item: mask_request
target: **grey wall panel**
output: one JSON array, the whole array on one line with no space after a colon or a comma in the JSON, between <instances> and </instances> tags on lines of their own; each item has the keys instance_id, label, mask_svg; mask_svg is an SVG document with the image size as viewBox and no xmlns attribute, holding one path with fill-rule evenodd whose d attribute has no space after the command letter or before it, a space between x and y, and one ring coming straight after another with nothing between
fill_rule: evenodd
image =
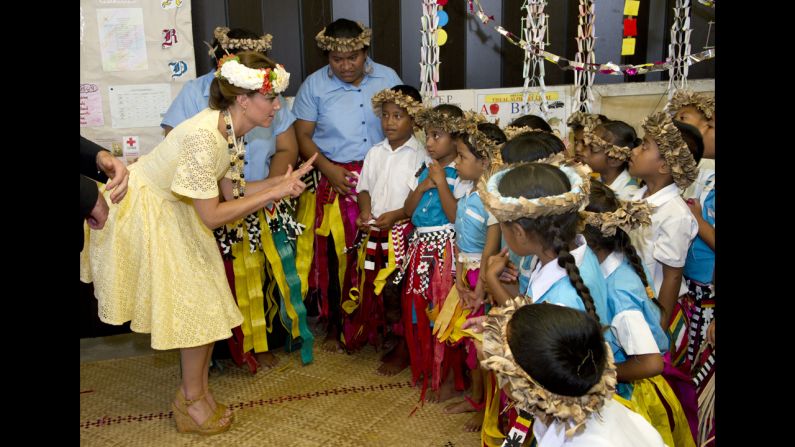
<instances>
[{"instance_id":1,"label":"grey wall panel","mask_svg":"<svg viewBox=\"0 0 795 447\"><path fill-rule=\"evenodd\" d=\"M466 88L494 88L500 86L501 76L501 42L502 36L493 29L494 22L485 25L475 16L467 13L467 29ZM481 3L487 14L494 16L497 23L502 22L502 0L482 0Z\"/></svg>"},{"instance_id":2,"label":"grey wall panel","mask_svg":"<svg viewBox=\"0 0 795 447\"><path fill-rule=\"evenodd\" d=\"M370 7L369 0L332 0L332 14L333 20L344 18L363 23L365 26L370 27Z\"/></svg>"},{"instance_id":3,"label":"grey wall panel","mask_svg":"<svg viewBox=\"0 0 795 447\"><path fill-rule=\"evenodd\" d=\"M264 32L273 35L272 48L269 53L273 59L284 65L287 71L291 73L291 82L285 94L293 97L305 76L300 48L301 36L301 30L299 25L301 20L298 2L279 0L262 0L262 28Z\"/></svg>"},{"instance_id":4,"label":"grey wall panel","mask_svg":"<svg viewBox=\"0 0 795 447\"><path fill-rule=\"evenodd\" d=\"M421 36L420 32L422 11L422 5L420 0L401 0L400 16L401 26L401 79L407 84L420 89L420 56Z\"/></svg>"},{"instance_id":5,"label":"grey wall panel","mask_svg":"<svg viewBox=\"0 0 795 447\"><path fill-rule=\"evenodd\" d=\"M209 47L203 43L205 42L211 43L214 38L213 31L217 26L228 26L227 5L227 1L209 0L194 0L191 4L192 24L197 77L205 74L212 68L210 58L208 54Z\"/></svg>"}]
</instances>

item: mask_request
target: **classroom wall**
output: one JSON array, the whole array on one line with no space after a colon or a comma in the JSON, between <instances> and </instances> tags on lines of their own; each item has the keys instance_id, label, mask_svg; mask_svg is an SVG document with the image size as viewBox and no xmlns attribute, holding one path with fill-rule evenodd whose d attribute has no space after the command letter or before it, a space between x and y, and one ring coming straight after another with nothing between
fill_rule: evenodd
<instances>
[{"instance_id":1,"label":"classroom wall","mask_svg":"<svg viewBox=\"0 0 795 447\"><path fill-rule=\"evenodd\" d=\"M303 79L326 63L314 42L314 35L330 21L343 17L361 21L374 28L371 56L378 62L393 67L407 84L419 86L420 30L421 0L192 0L197 73L206 73L211 67L203 41L211 42L214 26L244 27L260 33L268 32L274 36L272 56L293 74L293 81L286 94L294 95ZM451 20L445 28L448 34L448 43L441 47L440 89L516 87L522 84L522 52L497 33L492 27L498 23L518 35L521 19L520 7L524 0L480 0L487 14L494 16L495 21L486 25L467 13L467 0L450 0L444 8ZM635 56L624 57L620 55L624 0L600 0L595 2L596 62L635 63L663 60L667 56L673 0L642 2L638 23L638 47ZM573 59L576 51L575 41L578 0L555 0L548 2L550 52ZM693 1L691 5L692 53L700 52L706 44L708 21L714 19L714 9ZM596 74L595 84L667 80L667 73L655 73L632 77ZM572 72L562 70L553 64L545 62L547 85L563 85L572 83ZM690 79L715 78L714 60L691 66ZM709 42L714 43L715 29L713 25Z\"/></svg>"}]
</instances>

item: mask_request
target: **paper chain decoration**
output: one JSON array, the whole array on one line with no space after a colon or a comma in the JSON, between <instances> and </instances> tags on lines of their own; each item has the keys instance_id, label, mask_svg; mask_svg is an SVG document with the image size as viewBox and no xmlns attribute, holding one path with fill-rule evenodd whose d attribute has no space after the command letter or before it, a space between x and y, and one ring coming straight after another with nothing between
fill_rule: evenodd
<instances>
[{"instance_id":1,"label":"paper chain decoration","mask_svg":"<svg viewBox=\"0 0 795 447\"><path fill-rule=\"evenodd\" d=\"M582 71L622 76L627 75L631 76L660 71L669 70L673 65L670 58L664 61L632 65L616 64L610 62L602 64L573 61L546 51L540 51L539 54L549 61L556 64L563 69ZM715 49L711 48L696 54L691 54L685 57L682 62L687 66L710 59L715 58ZM494 29L505 37L509 42L524 49L530 47L532 52L532 45L497 24ZM475 15L485 24L494 20L494 16L488 16L483 10L479 0L470 0L470 6L473 2L477 5L478 11L470 11Z\"/></svg>"},{"instance_id":2,"label":"paper chain decoration","mask_svg":"<svg viewBox=\"0 0 795 447\"><path fill-rule=\"evenodd\" d=\"M595 7L592 0L579 0L579 5L578 28L576 40L577 44L577 52L575 56L575 62L581 63L594 64L595 60L594 44L595 42L594 32L595 16L594 11ZM589 70L577 70L574 74L574 83L575 87L573 108L573 112L581 111L590 114L594 98L592 88L595 73Z\"/></svg>"},{"instance_id":3,"label":"paper chain decoration","mask_svg":"<svg viewBox=\"0 0 795 447\"><path fill-rule=\"evenodd\" d=\"M685 63L691 52L690 37L692 30L690 27L690 0L676 0L674 8L674 18L670 33L671 33L671 41L669 45L669 58L672 62L669 71L668 99L671 99L675 90L683 89L687 89L687 79L689 64Z\"/></svg>"},{"instance_id":4,"label":"paper chain decoration","mask_svg":"<svg viewBox=\"0 0 795 447\"><path fill-rule=\"evenodd\" d=\"M423 14L421 18L421 36L422 41L421 52L421 60L420 64L421 68L421 87L420 92L423 98L425 105L430 105L431 98L438 96L437 84L439 81L439 67L440 63L439 54L439 47L437 37L437 31L439 23L439 17L437 13L439 6L436 0L423 0Z\"/></svg>"},{"instance_id":5,"label":"paper chain decoration","mask_svg":"<svg viewBox=\"0 0 795 447\"><path fill-rule=\"evenodd\" d=\"M540 90L540 110L542 115L546 120L549 109L546 94L546 88L544 80L544 66L543 59L538 53L544 50L546 44L544 39L547 29L547 16L544 12L547 0L525 0L522 9L527 13L523 19L524 25L522 32L524 40L531 43L533 50L525 46L523 72L524 81L523 98L523 113L531 113L529 100L530 86L538 86Z\"/></svg>"}]
</instances>

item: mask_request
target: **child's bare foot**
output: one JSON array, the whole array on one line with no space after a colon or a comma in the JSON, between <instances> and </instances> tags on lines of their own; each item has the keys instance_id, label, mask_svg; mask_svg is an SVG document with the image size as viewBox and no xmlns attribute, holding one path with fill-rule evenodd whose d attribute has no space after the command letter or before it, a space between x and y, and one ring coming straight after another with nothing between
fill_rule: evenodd
<instances>
[{"instance_id":1,"label":"child's bare foot","mask_svg":"<svg viewBox=\"0 0 795 447\"><path fill-rule=\"evenodd\" d=\"M455 414L469 412L474 412L478 410L467 400L461 400L463 401L456 402L449 404L444 408L443 412L447 414Z\"/></svg>"},{"instance_id":2,"label":"child's bare foot","mask_svg":"<svg viewBox=\"0 0 795 447\"><path fill-rule=\"evenodd\" d=\"M468 432L476 432L481 431L485 413L485 409L481 409L474 413L470 418L464 425L464 430Z\"/></svg>"},{"instance_id":3,"label":"child's bare foot","mask_svg":"<svg viewBox=\"0 0 795 447\"><path fill-rule=\"evenodd\" d=\"M455 388L452 371L446 380L442 382L442 383L438 391L431 390L429 396L428 401L432 403L436 402L440 403L445 401L455 396L460 395L461 392L455 390Z\"/></svg>"},{"instance_id":4,"label":"child's bare foot","mask_svg":"<svg viewBox=\"0 0 795 447\"><path fill-rule=\"evenodd\" d=\"M387 376L392 376L399 373L409 366L409 354L405 344L405 341L401 338L392 350L386 353L381 359L382 363L378 368L376 372L378 375Z\"/></svg>"},{"instance_id":5,"label":"child's bare foot","mask_svg":"<svg viewBox=\"0 0 795 447\"><path fill-rule=\"evenodd\" d=\"M267 352L256 353L255 356L259 364L265 369L269 369L275 367L279 362L279 358L269 351L265 351Z\"/></svg>"},{"instance_id":6,"label":"child's bare foot","mask_svg":"<svg viewBox=\"0 0 795 447\"><path fill-rule=\"evenodd\" d=\"M321 346L323 350L327 352L338 353L343 353L343 347L341 343L338 339L338 334L334 333L329 333L326 337Z\"/></svg>"}]
</instances>

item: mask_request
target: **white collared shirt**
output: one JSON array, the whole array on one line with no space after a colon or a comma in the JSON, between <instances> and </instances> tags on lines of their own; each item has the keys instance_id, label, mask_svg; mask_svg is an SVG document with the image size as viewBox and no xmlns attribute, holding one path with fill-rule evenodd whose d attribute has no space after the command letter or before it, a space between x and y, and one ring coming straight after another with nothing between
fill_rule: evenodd
<instances>
[{"instance_id":1,"label":"white collared shirt","mask_svg":"<svg viewBox=\"0 0 795 447\"><path fill-rule=\"evenodd\" d=\"M654 194L644 199L643 195L647 192L647 185L638 190L632 200L645 200L652 206L651 225L630 231L631 240L651 277L654 287L655 293L659 295L663 277L663 264L673 267L683 267L685 263L689 246L698 233L698 225L687 205L679 194L679 190L674 182ZM688 292L683 280L679 296Z\"/></svg>"},{"instance_id":2,"label":"white collared shirt","mask_svg":"<svg viewBox=\"0 0 795 447\"><path fill-rule=\"evenodd\" d=\"M559 266L557 259L554 259L543 265L538 261L530 276L528 290L526 294L532 298L534 302L541 298L558 280L568 275L565 269ZM578 234L575 238L576 248L569 253L575 258L575 264L579 267L582 263L585 253L587 245L585 239L582 235Z\"/></svg>"},{"instance_id":3,"label":"white collared shirt","mask_svg":"<svg viewBox=\"0 0 795 447\"><path fill-rule=\"evenodd\" d=\"M417 139L413 136L403 145L393 150L387 138L371 148L365 156L357 188L359 192L368 191L371 198L371 212L374 218L386 212L402 208L407 197L411 190L410 186L415 175L427 157L427 152Z\"/></svg>"},{"instance_id":4,"label":"white collared shirt","mask_svg":"<svg viewBox=\"0 0 795 447\"><path fill-rule=\"evenodd\" d=\"M624 169L608 187L613 190L618 198L625 201L630 200L632 196L636 193L639 187L630 175L627 169Z\"/></svg>"},{"instance_id":5,"label":"white collared shirt","mask_svg":"<svg viewBox=\"0 0 795 447\"><path fill-rule=\"evenodd\" d=\"M565 436L565 429L569 427L556 420L548 426L544 424L542 418L536 418L532 426L538 447L665 447L663 439L654 427L640 415L630 410L617 401L611 399L606 401L603 407L589 416L585 422L585 428L568 440Z\"/></svg>"}]
</instances>

